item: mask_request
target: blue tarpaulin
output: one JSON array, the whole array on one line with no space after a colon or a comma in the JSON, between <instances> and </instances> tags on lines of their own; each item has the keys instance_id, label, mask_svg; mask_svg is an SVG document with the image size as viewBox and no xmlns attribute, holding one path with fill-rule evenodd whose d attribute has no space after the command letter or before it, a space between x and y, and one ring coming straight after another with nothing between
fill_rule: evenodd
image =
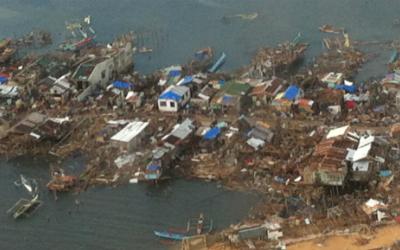
<instances>
[{"instance_id":1,"label":"blue tarpaulin","mask_svg":"<svg viewBox=\"0 0 400 250\"><path fill-rule=\"evenodd\" d=\"M204 134L203 138L206 140L212 140L216 138L221 133L221 129L219 127L215 127L210 129Z\"/></svg>"},{"instance_id":2,"label":"blue tarpaulin","mask_svg":"<svg viewBox=\"0 0 400 250\"><path fill-rule=\"evenodd\" d=\"M4 84L7 83L8 79L7 77L1 76L0 77L0 84Z\"/></svg>"},{"instance_id":3,"label":"blue tarpaulin","mask_svg":"<svg viewBox=\"0 0 400 250\"><path fill-rule=\"evenodd\" d=\"M177 77L181 75L181 71L179 70L173 70L169 71L169 72L168 76L171 77Z\"/></svg>"},{"instance_id":4,"label":"blue tarpaulin","mask_svg":"<svg viewBox=\"0 0 400 250\"><path fill-rule=\"evenodd\" d=\"M164 93L158 98L161 99L171 99L177 101L181 100L182 99L182 95L180 95L177 93L172 91L168 91Z\"/></svg>"},{"instance_id":5,"label":"blue tarpaulin","mask_svg":"<svg viewBox=\"0 0 400 250\"><path fill-rule=\"evenodd\" d=\"M129 89L132 85L132 84L128 82L118 81L114 81L113 83L113 87L120 89Z\"/></svg>"},{"instance_id":6,"label":"blue tarpaulin","mask_svg":"<svg viewBox=\"0 0 400 250\"><path fill-rule=\"evenodd\" d=\"M293 85L292 85L290 86L289 86L287 90L286 90L284 95L283 98L284 98L291 101L295 100L298 95L300 90L297 86Z\"/></svg>"},{"instance_id":7,"label":"blue tarpaulin","mask_svg":"<svg viewBox=\"0 0 400 250\"><path fill-rule=\"evenodd\" d=\"M382 177L388 177L392 175L392 171L390 170L382 170L379 172L379 176Z\"/></svg>"},{"instance_id":8,"label":"blue tarpaulin","mask_svg":"<svg viewBox=\"0 0 400 250\"><path fill-rule=\"evenodd\" d=\"M224 95L222 99L223 106L224 105L228 106L229 105L233 105L235 100L236 99L232 96L226 95Z\"/></svg>"},{"instance_id":9,"label":"blue tarpaulin","mask_svg":"<svg viewBox=\"0 0 400 250\"><path fill-rule=\"evenodd\" d=\"M347 86L349 85L336 85L336 87L335 88L339 90L343 90L348 93L355 93L357 89L355 85Z\"/></svg>"},{"instance_id":10,"label":"blue tarpaulin","mask_svg":"<svg viewBox=\"0 0 400 250\"><path fill-rule=\"evenodd\" d=\"M158 165L152 165L154 164L147 166L147 170L152 171L156 171L160 169L161 167Z\"/></svg>"},{"instance_id":11,"label":"blue tarpaulin","mask_svg":"<svg viewBox=\"0 0 400 250\"><path fill-rule=\"evenodd\" d=\"M185 85L191 83L193 80L193 76L185 76L183 80L180 84L181 85Z\"/></svg>"}]
</instances>

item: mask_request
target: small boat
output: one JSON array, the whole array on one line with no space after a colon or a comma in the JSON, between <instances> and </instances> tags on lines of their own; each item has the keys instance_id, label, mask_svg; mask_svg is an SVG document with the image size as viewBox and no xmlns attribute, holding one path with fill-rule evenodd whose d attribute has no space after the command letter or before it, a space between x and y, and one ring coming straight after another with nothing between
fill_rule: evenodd
<instances>
[{"instance_id":1,"label":"small boat","mask_svg":"<svg viewBox=\"0 0 400 250\"><path fill-rule=\"evenodd\" d=\"M22 175L20 175L21 180L21 184L26 188L29 193L32 193L33 192L33 188L32 187L29 183L27 179Z\"/></svg>"},{"instance_id":2,"label":"small boat","mask_svg":"<svg viewBox=\"0 0 400 250\"><path fill-rule=\"evenodd\" d=\"M0 54L0 63L5 63L10 60L12 56L16 53L16 50L17 49L8 47L4 49Z\"/></svg>"},{"instance_id":3,"label":"small boat","mask_svg":"<svg viewBox=\"0 0 400 250\"><path fill-rule=\"evenodd\" d=\"M36 195L33 199L29 200L25 199L21 199L12 207L6 212L8 213L12 213L14 219L17 219L23 216L29 217L31 215L42 205L42 201L38 200L38 195Z\"/></svg>"},{"instance_id":4,"label":"small boat","mask_svg":"<svg viewBox=\"0 0 400 250\"><path fill-rule=\"evenodd\" d=\"M213 222L214 221L210 220L206 222L204 217L202 213L201 213L198 219L191 219L188 221L186 230L182 232L176 232L164 230L162 231L155 230L153 231L156 236L165 239L179 241L183 240L183 238L192 236L197 235L206 234L210 233L213 229Z\"/></svg>"},{"instance_id":5,"label":"small boat","mask_svg":"<svg viewBox=\"0 0 400 250\"><path fill-rule=\"evenodd\" d=\"M47 188L51 191L64 192L68 191L71 189L75 186L77 182L77 178L75 176L71 176L65 175L61 174L63 175L54 175L52 180L47 184Z\"/></svg>"},{"instance_id":6,"label":"small boat","mask_svg":"<svg viewBox=\"0 0 400 250\"><path fill-rule=\"evenodd\" d=\"M180 241L183 240L184 236L185 238L186 236L185 234L169 232L170 231L159 231L155 230L154 233L157 236L161 238L172 240Z\"/></svg>"},{"instance_id":7,"label":"small boat","mask_svg":"<svg viewBox=\"0 0 400 250\"><path fill-rule=\"evenodd\" d=\"M336 28L331 25L327 24L324 25L320 27L319 28L319 29L321 32L330 33L338 34L344 30L341 28Z\"/></svg>"},{"instance_id":8,"label":"small boat","mask_svg":"<svg viewBox=\"0 0 400 250\"><path fill-rule=\"evenodd\" d=\"M206 47L208 48L199 49L201 50L196 51L194 56L195 58L195 60L200 61L207 60L213 57L213 51L211 47Z\"/></svg>"},{"instance_id":9,"label":"small boat","mask_svg":"<svg viewBox=\"0 0 400 250\"><path fill-rule=\"evenodd\" d=\"M223 20L227 21L231 19L235 19L237 18L243 20L251 21L257 18L258 17L258 13L256 12L252 13L245 14L239 14L223 16L222 19Z\"/></svg>"},{"instance_id":10,"label":"small boat","mask_svg":"<svg viewBox=\"0 0 400 250\"><path fill-rule=\"evenodd\" d=\"M394 50L391 55L390 60L389 58L388 64L391 64L395 62L398 58L399 54L397 50Z\"/></svg>"},{"instance_id":11,"label":"small boat","mask_svg":"<svg viewBox=\"0 0 400 250\"><path fill-rule=\"evenodd\" d=\"M208 71L210 73L215 73L225 62L226 58L226 54L223 52L220 57L216 62Z\"/></svg>"},{"instance_id":12,"label":"small boat","mask_svg":"<svg viewBox=\"0 0 400 250\"><path fill-rule=\"evenodd\" d=\"M72 39L67 40L59 46L61 50L66 51L78 51L83 48L87 47L95 42L96 33L91 26L91 17L89 16L83 19L83 21L80 20L68 23L66 23L66 29L71 33Z\"/></svg>"},{"instance_id":13,"label":"small boat","mask_svg":"<svg viewBox=\"0 0 400 250\"><path fill-rule=\"evenodd\" d=\"M153 49L145 47L142 47L138 49L138 53L149 53L153 52Z\"/></svg>"}]
</instances>

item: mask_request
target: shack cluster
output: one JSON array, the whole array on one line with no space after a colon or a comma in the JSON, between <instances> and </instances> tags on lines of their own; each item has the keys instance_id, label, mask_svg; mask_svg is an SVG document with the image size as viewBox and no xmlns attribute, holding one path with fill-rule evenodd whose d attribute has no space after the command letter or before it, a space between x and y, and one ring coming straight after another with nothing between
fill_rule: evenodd
<instances>
[{"instance_id":1,"label":"shack cluster","mask_svg":"<svg viewBox=\"0 0 400 250\"><path fill-rule=\"evenodd\" d=\"M323 41L325 51L309 64L302 63L308 47L298 36L292 41L270 48L260 48L249 65L229 74L218 72L228 56L223 53L215 57L212 48L200 49L189 63L164 68L146 76L134 71L134 34L126 34L106 45L96 44L89 28L82 39L67 41L58 50L39 55L18 56L19 44L9 39L0 41L0 153L9 158L25 154L51 154L64 159L79 152L87 156L86 169L78 177L57 169L49 178L48 189L59 192L84 189L91 185L148 182L155 183L177 176L218 181L228 188L257 191L264 198L251 212L248 219L218 234L217 241L229 243L238 249L275 247L279 248L303 238L335 231L367 231L374 226L400 220L400 186L397 181L399 175L400 143L400 60L396 49L389 61L387 75L381 80L354 82L355 77L367 57L349 38L348 34L332 34ZM42 34L40 41L51 41L50 36ZM186 241L183 248L191 249Z\"/></svg>"}]
</instances>

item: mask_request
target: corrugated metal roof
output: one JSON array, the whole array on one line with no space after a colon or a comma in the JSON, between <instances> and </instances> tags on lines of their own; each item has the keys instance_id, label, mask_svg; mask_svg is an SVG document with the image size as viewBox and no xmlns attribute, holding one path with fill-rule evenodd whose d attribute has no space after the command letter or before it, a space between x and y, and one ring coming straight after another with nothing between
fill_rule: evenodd
<instances>
[{"instance_id":1,"label":"corrugated metal roof","mask_svg":"<svg viewBox=\"0 0 400 250\"><path fill-rule=\"evenodd\" d=\"M134 121L136 122L132 122L127 125L121 130L111 138L111 140L123 142L129 142L142 132L148 125L150 123L146 122L140 122Z\"/></svg>"},{"instance_id":2,"label":"corrugated metal roof","mask_svg":"<svg viewBox=\"0 0 400 250\"><path fill-rule=\"evenodd\" d=\"M172 99L176 101L178 101L182 99L185 94L189 92L189 88L185 86L171 86L165 90L160 96L159 99Z\"/></svg>"},{"instance_id":3,"label":"corrugated metal roof","mask_svg":"<svg viewBox=\"0 0 400 250\"><path fill-rule=\"evenodd\" d=\"M169 136L173 136L178 138L182 140L183 139L184 139L191 133L192 133L195 127L192 120L188 119L185 119L182 123L174 128L169 135ZM166 139L168 138L167 136Z\"/></svg>"},{"instance_id":4,"label":"corrugated metal roof","mask_svg":"<svg viewBox=\"0 0 400 250\"><path fill-rule=\"evenodd\" d=\"M335 137L344 135L349 127L348 125L346 126L345 126L337 128L330 130L326 137L328 139Z\"/></svg>"}]
</instances>

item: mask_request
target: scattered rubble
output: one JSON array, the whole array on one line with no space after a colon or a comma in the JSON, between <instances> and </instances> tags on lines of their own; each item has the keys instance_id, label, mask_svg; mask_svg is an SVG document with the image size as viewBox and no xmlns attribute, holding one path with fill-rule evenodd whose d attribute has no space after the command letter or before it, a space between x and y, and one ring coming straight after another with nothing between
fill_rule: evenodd
<instances>
[{"instance_id":1,"label":"scattered rubble","mask_svg":"<svg viewBox=\"0 0 400 250\"><path fill-rule=\"evenodd\" d=\"M397 57L391 57L388 75L380 81L355 82L353 77L366 61L366 54L350 41L346 32L332 40L324 40L326 50L309 65L298 66L309 45L300 42L300 36L275 48L264 48L257 53L249 66L231 74L218 72L227 58L224 52L216 59L211 48L200 49L186 65L174 65L145 76L134 71L133 50L136 44L132 34L127 34L106 45L92 43L96 33L90 29L90 17L82 21L70 23L66 28L72 33L83 27L84 45L80 36L63 43L61 51L10 59L14 52L7 50L14 41L2 39L0 46L2 68L0 74L0 152L9 158L23 154L51 154L63 159L79 151L87 156L86 168L80 173L72 176L56 169L49 178L48 189L56 192L82 190L94 185L113 185L143 182L156 183L175 176L217 181L228 188L258 192L265 198L251 212L247 221L223 231L220 239L239 247L283 246L308 235L323 235L334 232L364 231L389 221L400 221L400 200L397 181L398 174L400 119L398 108L400 104L400 70ZM322 30L336 32L336 28L324 26ZM354 225L367 225L357 229Z\"/></svg>"}]
</instances>

